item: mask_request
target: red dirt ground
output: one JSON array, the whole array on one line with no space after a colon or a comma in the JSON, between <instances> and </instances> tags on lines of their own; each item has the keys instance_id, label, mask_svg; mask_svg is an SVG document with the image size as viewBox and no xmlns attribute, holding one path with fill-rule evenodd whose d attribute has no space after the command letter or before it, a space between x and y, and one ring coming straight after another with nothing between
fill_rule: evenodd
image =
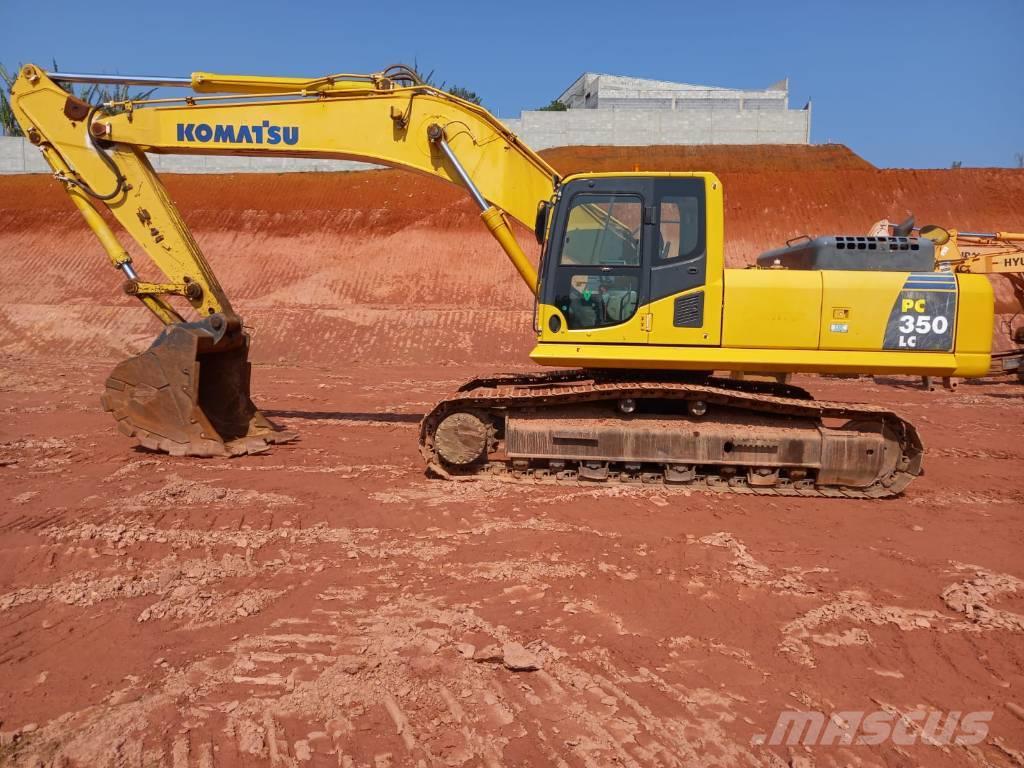
<instances>
[{"instance_id":1,"label":"red dirt ground","mask_svg":"<svg viewBox=\"0 0 1024 768\"><path fill-rule=\"evenodd\" d=\"M881 502L718 496L684 489L532 487L426 480L416 448L416 423L437 398L475 373L523 368L529 343L530 301L459 190L419 177L386 171L354 174L168 178L169 186L232 298L254 328L255 400L272 418L301 433L301 442L232 461L181 460L132 449L96 401L111 363L146 346L157 329L119 289L119 280L53 180L40 177L0 177L0 587L0 766L615 765L890 766L1024 766L1024 476L1024 387L1014 383L963 384L957 392L922 392L911 379L796 379L821 397L891 404L918 426L928 449L925 473L900 500ZM909 171L873 169L841 147L643 150L640 168L716 169L725 182L730 263L738 264L796 234L864 230L877 218L917 213L919 220L975 229L1019 228L1024 172L995 170ZM988 736L978 745L761 746L782 711L911 713L916 709L993 712ZM628 152L590 149L548 154L560 170L638 165ZM517 655L516 642L537 671L509 670Z\"/></svg>"}]
</instances>

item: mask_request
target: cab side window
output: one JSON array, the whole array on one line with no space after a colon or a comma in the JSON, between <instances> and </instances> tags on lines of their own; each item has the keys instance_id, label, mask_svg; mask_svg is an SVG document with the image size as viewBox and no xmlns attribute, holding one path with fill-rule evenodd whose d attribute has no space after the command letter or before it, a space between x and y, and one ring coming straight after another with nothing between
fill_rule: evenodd
<instances>
[{"instance_id":1,"label":"cab side window","mask_svg":"<svg viewBox=\"0 0 1024 768\"><path fill-rule=\"evenodd\" d=\"M700 245L700 210L699 199L694 196L667 196L662 198L660 207L658 257L662 261L669 261L679 258L689 258Z\"/></svg>"}]
</instances>

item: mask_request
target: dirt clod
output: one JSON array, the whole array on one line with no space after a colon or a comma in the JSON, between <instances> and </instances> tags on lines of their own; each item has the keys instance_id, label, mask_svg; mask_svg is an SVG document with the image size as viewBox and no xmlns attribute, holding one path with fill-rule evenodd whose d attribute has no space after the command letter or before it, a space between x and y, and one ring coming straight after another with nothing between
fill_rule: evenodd
<instances>
[{"instance_id":1,"label":"dirt clod","mask_svg":"<svg viewBox=\"0 0 1024 768\"><path fill-rule=\"evenodd\" d=\"M509 669L515 671L533 671L541 668L541 663L537 656L526 649L519 643L512 642L504 644L502 651L502 663Z\"/></svg>"},{"instance_id":2,"label":"dirt clod","mask_svg":"<svg viewBox=\"0 0 1024 768\"><path fill-rule=\"evenodd\" d=\"M475 650L472 656L473 661L480 663L503 663L503 652L500 646L496 644L489 644L481 648Z\"/></svg>"}]
</instances>

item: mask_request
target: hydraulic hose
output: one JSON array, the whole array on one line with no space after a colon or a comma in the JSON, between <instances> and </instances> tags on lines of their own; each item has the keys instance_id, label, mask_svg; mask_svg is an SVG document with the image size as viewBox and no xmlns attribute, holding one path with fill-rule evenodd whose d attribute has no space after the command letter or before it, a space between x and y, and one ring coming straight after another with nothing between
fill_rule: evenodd
<instances>
[{"instance_id":1,"label":"hydraulic hose","mask_svg":"<svg viewBox=\"0 0 1024 768\"><path fill-rule=\"evenodd\" d=\"M111 193L104 195L97 192L85 182L62 174L61 179L81 189L94 198L105 202L113 199L123 192L126 180L114 162L107 153L98 143L91 130L93 116L99 110L99 106L93 106L90 110L86 119L87 134L93 147L114 175L116 180L115 188Z\"/></svg>"}]
</instances>

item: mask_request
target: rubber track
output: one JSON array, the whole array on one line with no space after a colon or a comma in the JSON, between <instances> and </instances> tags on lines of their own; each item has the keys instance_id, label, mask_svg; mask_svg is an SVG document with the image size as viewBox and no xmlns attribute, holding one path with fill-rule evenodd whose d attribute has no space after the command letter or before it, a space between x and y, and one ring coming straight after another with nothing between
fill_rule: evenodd
<instances>
[{"instance_id":1,"label":"rubber track","mask_svg":"<svg viewBox=\"0 0 1024 768\"><path fill-rule=\"evenodd\" d=\"M891 410L880 406L814 400L802 389L783 384L710 378L697 382L618 377L603 380L585 371L554 371L538 373L500 375L472 380L441 401L425 416L420 425L420 448L430 470L448 479L487 477L523 482L592 485L602 481L572 479L568 482L549 475L541 478L513 476L510 471L501 472L494 461L480 466L479 471L462 474L443 467L433 448L433 435L439 423L451 413L466 409L502 414L509 408L561 405L627 398L700 399L712 405L733 407L770 414L816 419L881 420L893 428L907 461L904 468L866 488L829 487L798 488L791 486L755 487L719 479L704 486L712 490L746 494L876 499L899 495L920 472L924 449L915 427ZM704 478L687 484L693 487L711 478ZM617 482L611 473L607 482Z\"/></svg>"}]
</instances>

